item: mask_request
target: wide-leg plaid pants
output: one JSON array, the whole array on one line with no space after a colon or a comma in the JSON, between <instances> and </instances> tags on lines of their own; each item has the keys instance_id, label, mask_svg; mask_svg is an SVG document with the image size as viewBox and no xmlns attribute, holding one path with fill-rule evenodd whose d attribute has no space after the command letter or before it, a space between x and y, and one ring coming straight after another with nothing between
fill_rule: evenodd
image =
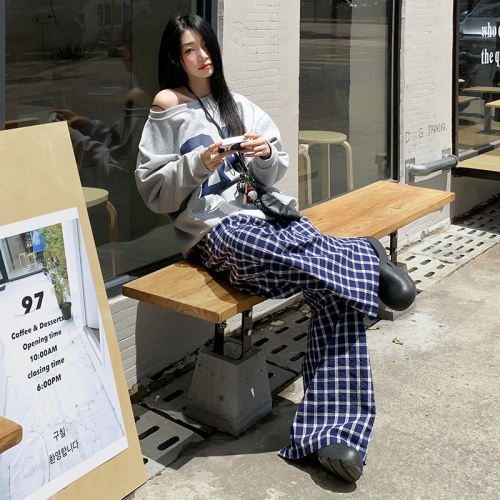
<instances>
[{"instance_id":1,"label":"wide-leg plaid pants","mask_svg":"<svg viewBox=\"0 0 500 500\"><path fill-rule=\"evenodd\" d=\"M375 317L378 305L378 288L379 262L369 243L363 238L337 238L323 235L315 229L304 216L299 222L285 224L261 220L245 214L235 214L227 217L199 242L193 253L210 269L226 273L231 284L240 290L268 298L285 298L302 291L312 311L309 328L308 347L303 366L304 397L298 409L291 427L291 444L279 452L280 457L298 459L330 444L341 442L357 449L365 462L375 415L374 393L363 316Z\"/></svg>"}]
</instances>

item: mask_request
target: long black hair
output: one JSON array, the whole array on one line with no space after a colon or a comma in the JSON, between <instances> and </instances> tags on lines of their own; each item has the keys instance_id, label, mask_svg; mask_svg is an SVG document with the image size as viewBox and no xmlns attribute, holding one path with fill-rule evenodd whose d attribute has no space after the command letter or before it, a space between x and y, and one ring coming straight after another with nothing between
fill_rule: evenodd
<instances>
[{"instance_id":1,"label":"long black hair","mask_svg":"<svg viewBox=\"0 0 500 500\"><path fill-rule=\"evenodd\" d=\"M209 52L214 71L210 78L210 88L213 98L218 106L220 115L231 135L240 135L244 133L245 129L234 100L224 78L221 52L217 37L209 23L201 17L196 15L178 15L169 21L163 33L159 53L158 73L160 89L170 89L180 87L186 87L189 91L188 77L181 64L181 38L186 29L191 29L197 31L203 39Z\"/></svg>"}]
</instances>

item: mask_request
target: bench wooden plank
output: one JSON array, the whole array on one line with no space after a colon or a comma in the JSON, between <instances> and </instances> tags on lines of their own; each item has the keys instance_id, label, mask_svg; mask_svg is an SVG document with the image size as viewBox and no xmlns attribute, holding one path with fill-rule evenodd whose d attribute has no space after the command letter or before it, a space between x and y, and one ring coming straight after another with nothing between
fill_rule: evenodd
<instances>
[{"instance_id":1,"label":"bench wooden plank","mask_svg":"<svg viewBox=\"0 0 500 500\"><path fill-rule=\"evenodd\" d=\"M386 181L380 181L342 196L321 203L302 212L324 234L342 237L365 236L383 237L426 215L431 213L451 202L455 197L454 193L399 184ZM123 285L123 295L172 310L217 323L222 322L265 300L264 298L252 296L235 290L228 282L209 273L203 266L184 260Z\"/></svg>"},{"instance_id":2,"label":"bench wooden plank","mask_svg":"<svg viewBox=\"0 0 500 500\"><path fill-rule=\"evenodd\" d=\"M487 179L496 181L500 180L500 149L496 149L485 153L484 153L466 160L460 161L458 165L454 168L452 170L453 175L458 176Z\"/></svg>"},{"instance_id":3,"label":"bench wooden plank","mask_svg":"<svg viewBox=\"0 0 500 500\"><path fill-rule=\"evenodd\" d=\"M359 189L337 198L323 202L302 212L318 230L324 234L341 237L370 236L381 238L412 222L441 208L455 199L454 193L406 185L385 181L380 181Z\"/></svg>"},{"instance_id":4,"label":"bench wooden plank","mask_svg":"<svg viewBox=\"0 0 500 500\"><path fill-rule=\"evenodd\" d=\"M10 420L0 416L0 454L21 442L22 438L22 427L18 424Z\"/></svg>"},{"instance_id":5,"label":"bench wooden plank","mask_svg":"<svg viewBox=\"0 0 500 500\"><path fill-rule=\"evenodd\" d=\"M264 298L254 296L236 290L225 280L210 274L204 266L184 260L137 279L123 286L123 295L145 302L216 323L220 323L244 311L265 300Z\"/></svg>"},{"instance_id":6,"label":"bench wooden plank","mask_svg":"<svg viewBox=\"0 0 500 500\"><path fill-rule=\"evenodd\" d=\"M484 105L487 107L496 108L500 108L500 100L495 100L493 101L488 102Z\"/></svg>"},{"instance_id":7,"label":"bench wooden plank","mask_svg":"<svg viewBox=\"0 0 500 500\"><path fill-rule=\"evenodd\" d=\"M469 159L460 162L455 169L459 170L462 168L466 168L478 170L487 170L495 172L500 172L500 149L485 153Z\"/></svg>"}]
</instances>

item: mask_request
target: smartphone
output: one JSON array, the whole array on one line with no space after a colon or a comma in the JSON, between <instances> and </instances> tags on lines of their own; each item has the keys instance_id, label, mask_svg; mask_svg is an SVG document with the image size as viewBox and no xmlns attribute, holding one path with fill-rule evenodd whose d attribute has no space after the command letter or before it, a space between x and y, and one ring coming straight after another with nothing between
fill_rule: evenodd
<instances>
[{"instance_id":1,"label":"smartphone","mask_svg":"<svg viewBox=\"0 0 500 500\"><path fill-rule=\"evenodd\" d=\"M52 112L50 116L49 121L54 122L60 121L62 120L60 116L55 112Z\"/></svg>"}]
</instances>

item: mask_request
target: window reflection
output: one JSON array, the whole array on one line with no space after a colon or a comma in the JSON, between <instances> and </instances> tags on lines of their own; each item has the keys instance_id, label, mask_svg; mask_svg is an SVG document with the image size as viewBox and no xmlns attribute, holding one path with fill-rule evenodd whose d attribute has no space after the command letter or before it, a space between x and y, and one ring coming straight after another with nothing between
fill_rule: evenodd
<instances>
[{"instance_id":1,"label":"window reflection","mask_svg":"<svg viewBox=\"0 0 500 500\"><path fill-rule=\"evenodd\" d=\"M157 91L157 55L162 32L168 19L178 12L191 12L193 3L189 0L167 2L139 1L109 2L54 0L43 2L32 0L6 0L6 85L5 108L7 129L44 123L53 120L67 120L82 186L103 189L108 199L88 200L88 210L104 276L109 278L160 260L178 253L174 235L166 217L154 214L146 208L136 189L134 175L138 143L153 98ZM117 211L115 225L111 228L110 205Z\"/></svg>"},{"instance_id":2,"label":"window reflection","mask_svg":"<svg viewBox=\"0 0 500 500\"><path fill-rule=\"evenodd\" d=\"M461 0L459 5L461 21L459 27L459 95L458 99L459 121L459 152L476 149L486 144L500 140L500 41L499 34L500 0Z\"/></svg>"},{"instance_id":3,"label":"window reflection","mask_svg":"<svg viewBox=\"0 0 500 500\"><path fill-rule=\"evenodd\" d=\"M0 284L26 276L43 270L43 245L40 244L40 237L37 231L32 231L3 239L0 240L0 270L3 270L0 280Z\"/></svg>"},{"instance_id":4,"label":"window reflection","mask_svg":"<svg viewBox=\"0 0 500 500\"><path fill-rule=\"evenodd\" d=\"M387 137L388 49L387 38L388 16L388 1L382 0L301 0L299 154L299 200L302 207L388 177L390 173L386 160Z\"/></svg>"}]
</instances>

